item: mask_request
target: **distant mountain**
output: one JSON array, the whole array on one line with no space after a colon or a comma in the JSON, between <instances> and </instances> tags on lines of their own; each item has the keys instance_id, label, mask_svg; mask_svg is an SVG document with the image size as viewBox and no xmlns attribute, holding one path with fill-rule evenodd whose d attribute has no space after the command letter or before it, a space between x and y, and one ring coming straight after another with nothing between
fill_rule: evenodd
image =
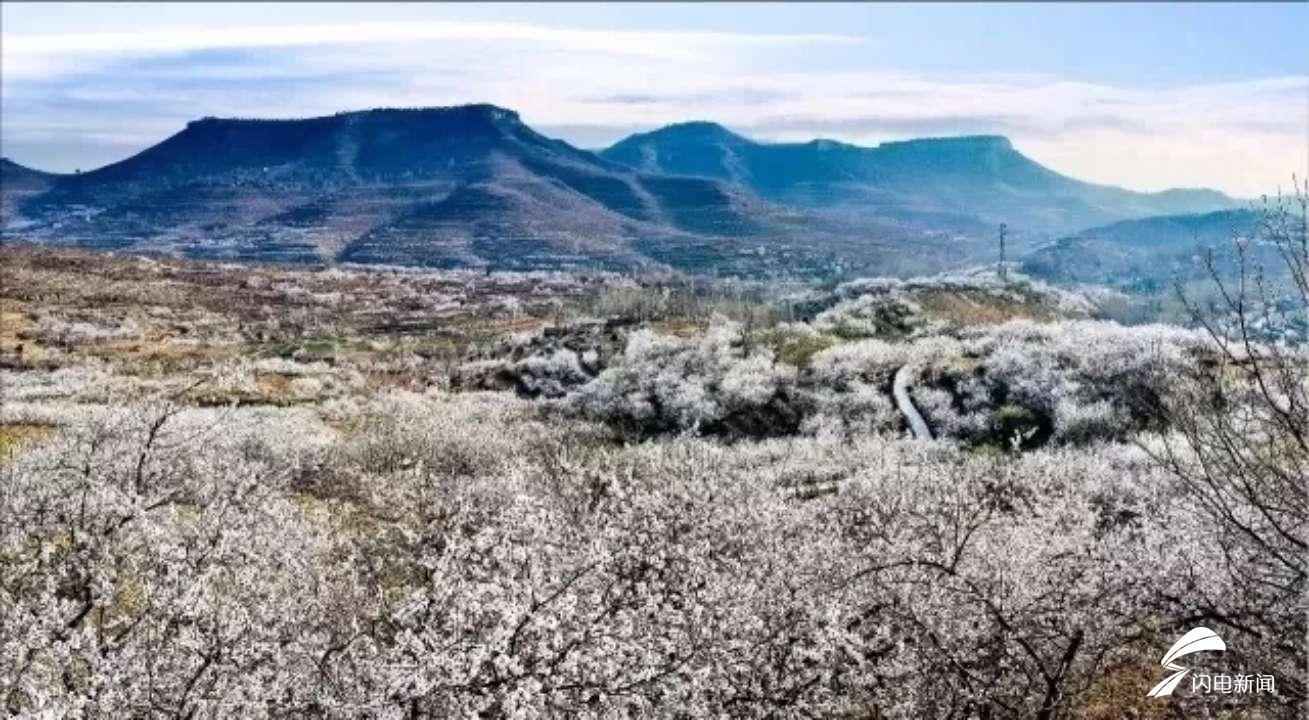
<instances>
[{"instance_id":1,"label":"distant mountain","mask_svg":"<svg viewBox=\"0 0 1309 720\"><path fill-rule=\"evenodd\" d=\"M0 158L0 226L8 225L16 210L17 205L31 197L49 190L60 176L32 169L14 162L7 158Z\"/></svg>"},{"instance_id":2,"label":"distant mountain","mask_svg":"<svg viewBox=\"0 0 1309 720\"><path fill-rule=\"evenodd\" d=\"M622 268L680 263L679 247L699 266L740 264L739 243L787 244L791 218L738 187L703 178L648 176L534 132L513 112L487 104L448 108L364 111L302 120L203 119L129 159L89 172L56 179L43 194L20 201L26 236L41 240L96 246L162 249L203 257L324 261L337 260L441 266L548 268L577 265Z\"/></svg>"},{"instance_id":3,"label":"distant mountain","mask_svg":"<svg viewBox=\"0 0 1309 720\"><path fill-rule=\"evenodd\" d=\"M729 181L748 186L755 185L755 176L745 157L754 154L755 143L713 122L689 122L669 126L653 132L633 135L600 152L603 157L645 172L705 177Z\"/></svg>"},{"instance_id":4,"label":"distant mountain","mask_svg":"<svg viewBox=\"0 0 1309 720\"><path fill-rule=\"evenodd\" d=\"M200 119L158 144L118 163L75 175L48 174L3 162L4 237L37 242L168 252L207 258L309 262L351 262L508 269L589 268L661 268L750 275L859 273L893 275L928 273L991 258L996 222L1009 222L1016 252L1043 233L1132 217L1230 204L1229 198L1210 191L1175 191L1151 195L1077 182L1026 159L1003 138L985 136L911 141L864 148L827 141L776 145L756 143L711 123L690 123L632 137L597 155L534 132L512 111L488 104L442 108L381 109L296 120Z\"/></svg>"},{"instance_id":5,"label":"distant mountain","mask_svg":"<svg viewBox=\"0 0 1309 720\"><path fill-rule=\"evenodd\" d=\"M1005 137L970 136L890 142L869 148L824 139L800 143L758 143L712 123L696 122L669 126L649 133L633 135L602 151L600 156L642 171L718 179L742 184L768 199L807 208L842 209L929 224L951 218L969 218L991 227L1002 221L1019 231L1059 235L1128 218L1218 210L1233 207L1236 201L1213 190L1171 190L1159 193L1142 193L1079 181L1050 170L1019 153Z\"/></svg>"},{"instance_id":6,"label":"distant mountain","mask_svg":"<svg viewBox=\"0 0 1309 720\"><path fill-rule=\"evenodd\" d=\"M0 158L0 186L8 191L21 190L36 191L47 189L50 185L59 175L36 170L17 163L7 158Z\"/></svg>"},{"instance_id":7,"label":"distant mountain","mask_svg":"<svg viewBox=\"0 0 1309 720\"><path fill-rule=\"evenodd\" d=\"M1173 281L1198 279L1207 273L1203 260L1205 252L1212 252L1219 268L1227 272L1235 271L1232 240L1252 237L1259 221L1259 214L1250 210L1232 210L1209 213L1167 216L1120 222L1083 231L1045 245L1028 254L1022 261L1023 272L1055 282L1107 284L1134 291L1150 293L1168 289ZM1251 260L1276 260L1268 254L1273 249L1254 244L1249 247ZM1267 267L1275 268L1279 265L1272 261Z\"/></svg>"}]
</instances>

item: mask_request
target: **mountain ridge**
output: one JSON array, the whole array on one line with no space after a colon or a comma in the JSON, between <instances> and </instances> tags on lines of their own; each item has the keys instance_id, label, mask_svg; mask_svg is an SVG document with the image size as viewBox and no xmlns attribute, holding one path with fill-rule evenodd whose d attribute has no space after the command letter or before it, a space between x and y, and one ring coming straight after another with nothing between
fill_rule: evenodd
<instances>
[{"instance_id":1,"label":"mountain ridge","mask_svg":"<svg viewBox=\"0 0 1309 720\"><path fill-rule=\"evenodd\" d=\"M1022 272L1054 282L1077 284L1095 283L1146 293L1165 291L1175 282L1208 277L1209 269L1205 264L1206 253L1221 273L1228 274L1238 269L1239 259L1234 254L1234 239L1254 236L1261 216L1254 209L1242 208L1207 213L1160 216L1123 221L1069 235L1034 249L1021 262ZM1278 267L1275 250L1264 244L1252 243L1246 249L1248 260L1274 270Z\"/></svg>"},{"instance_id":2,"label":"mountain ridge","mask_svg":"<svg viewBox=\"0 0 1309 720\"><path fill-rule=\"evenodd\" d=\"M1235 206L1237 201L1215 190L1177 188L1150 194L1077 180L1035 162L1018 151L1007 137L996 135L963 135L890 141L869 147L822 139L805 142L758 142L711 123L682 123L627 137L599 153L606 158L647 171L708 177L741 182L767 199L806 206L852 207L902 216L908 211L932 214L973 214L992 224L1002 222L1055 236L1134 217L1216 210ZM733 137L732 143L706 142L705 138ZM1045 194L1032 203L1032 193Z\"/></svg>"},{"instance_id":3,"label":"mountain ridge","mask_svg":"<svg viewBox=\"0 0 1309 720\"><path fill-rule=\"evenodd\" d=\"M32 197L48 191L59 178L64 176L39 170L17 163L6 157L0 157L0 228L6 227L17 214L17 207Z\"/></svg>"},{"instance_id":4,"label":"mountain ridge","mask_svg":"<svg viewBox=\"0 0 1309 720\"><path fill-rule=\"evenodd\" d=\"M1014 230L1015 245L1087 221L1148 216L1161 206L1194 204L1192 191L1171 191L1152 205L1143 194L1075 181L1027 159L1003 136L981 135L896 141L869 148L823 139L802 143L760 144L711 121L694 121L631 136L596 154L534 131L514 110L484 103L432 108L378 108L301 119L201 118L134 156L76 175L48 174L5 161L4 222L6 236L38 242L163 251L214 258L323 262L350 261L517 269L567 267L655 267L748 274L929 271L989 253L995 224L1003 217ZM1231 200L1216 193L1206 200L1211 205Z\"/></svg>"},{"instance_id":5,"label":"mountain ridge","mask_svg":"<svg viewBox=\"0 0 1309 720\"><path fill-rule=\"evenodd\" d=\"M13 203L25 217L21 233L35 240L106 247L152 249L210 258L330 262L343 259L428 265L515 268L596 266L616 269L684 264L671 249L684 248L698 271L710 266L762 265L742 255L736 245L781 246L768 263L799 253L815 263L822 253L806 248L781 211L739 189L711 179L646 175L531 130L514 111L482 104L444 108L378 109L296 120L202 118L136 155L91 171L56 179L47 190Z\"/></svg>"}]
</instances>

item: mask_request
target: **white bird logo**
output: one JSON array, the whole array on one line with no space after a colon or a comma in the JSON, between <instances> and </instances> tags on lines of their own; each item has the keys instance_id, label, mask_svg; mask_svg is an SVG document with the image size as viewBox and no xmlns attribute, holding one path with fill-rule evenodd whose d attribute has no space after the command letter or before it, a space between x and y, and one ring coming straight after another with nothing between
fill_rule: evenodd
<instances>
[{"instance_id":1,"label":"white bird logo","mask_svg":"<svg viewBox=\"0 0 1309 720\"><path fill-rule=\"evenodd\" d=\"M1149 691L1146 697L1157 697L1170 696L1183 677L1191 670L1173 662L1176 659L1195 652L1210 650L1226 651L1225 643L1214 631L1205 627L1196 627L1184 634L1168 651L1163 657L1160 664L1165 668L1175 673L1166 678Z\"/></svg>"}]
</instances>

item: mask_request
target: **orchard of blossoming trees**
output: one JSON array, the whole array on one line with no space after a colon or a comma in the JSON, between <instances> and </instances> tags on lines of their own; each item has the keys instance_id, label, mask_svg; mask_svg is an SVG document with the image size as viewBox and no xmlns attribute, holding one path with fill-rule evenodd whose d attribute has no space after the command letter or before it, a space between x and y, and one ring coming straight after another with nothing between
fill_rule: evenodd
<instances>
[{"instance_id":1,"label":"orchard of blossoming trees","mask_svg":"<svg viewBox=\"0 0 1309 720\"><path fill-rule=\"evenodd\" d=\"M1308 391L1304 349L1263 339L1242 320L1258 288L1232 289L1229 308L1196 308L1200 328L1126 327L1094 319L1096 302L1021 279L981 274L908 281L855 282L833 290L699 290L618 279L259 269L165 263L117 274L108 288L70 282L85 267L134 259L12 254L24 282L5 281L0 449L0 713L15 717L166 718L734 717L944 718L1303 717L1306 699ZM1199 673L1274 676L1276 692L1240 695L1178 690L1170 699L1145 696L1168 673L1159 658L1193 626L1213 628L1228 649L1186 658ZM1282 243L1304 289L1304 205L1268 217L1267 241ZM890 391L893 375L908 366L911 398L936 439L912 441ZM616 306L643 308L640 318L581 317Z\"/></svg>"}]
</instances>

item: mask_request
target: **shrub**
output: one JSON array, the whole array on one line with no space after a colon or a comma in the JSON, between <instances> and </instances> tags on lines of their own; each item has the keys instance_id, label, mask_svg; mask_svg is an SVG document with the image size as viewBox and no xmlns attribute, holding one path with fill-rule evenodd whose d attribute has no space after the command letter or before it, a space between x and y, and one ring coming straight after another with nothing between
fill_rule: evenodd
<instances>
[{"instance_id":1,"label":"shrub","mask_svg":"<svg viewBox=\"0 0 1309 720\"><path fill-rule=\"evenodd\" d=\"M519 391L531 397L561 398L571 389L587 382L593 377L584 370L576 352L566 348L560 348L545 354L534 354L516 364L513 369L518 378Z\"/></svg>"},{"instance_id":2,"label":"shrub","mask_svg":"<svg viewBox=\"0 0 1309 720\"><path fill-rule=\"evenodd\" d=\"M770 349L758 346L746 349L740 324L722 321L696 340L661 337L644 330L632 334L621 359L568 399L568 406L588 417L608 422L626 431L643 435L664 432L717 433L733 436L762 436L792 433L799 422L799 412L795 407L795 368L775 363Z\"/></svg>"},{"instance_id":3,"label":"shrub","mask_svg":"<svg viewBox=\"0 0 1309 720\"><path fill-rule=\"evenodd\" d=\"M835 441L794 437L724 444L692 436L615 446L573 420L540 418L530 403L505 393L422 394L393 391L361 403L334 402L321 409L343 429L330 431L310 408L193 409L130 403L72 420L58 435L26 447L0 469L0 697L17 713L130 715L146 704L160 714L441 716L451 714L608 717L817 715L942 716L964 707L969 714L1074 717L1084 702L1101 702L1115 668L1156 655L1187 617L1177 597L1231 597L1205 519L1172 503L1174 489L1139 451L1110 445L981 458L940 443L902 443L865 435ZM722 335L704 343L646 338L630 349L637 361L721 372L712 393L720 407L759 407L771 390L766 353L745 353ZM898 351L870 344L846 359L852 377ZM1184 711L1203 715L1206 697L1175 698ZM1279 697L1251 697L1252 708L1275 714Z\"/></svg>"},{"instance_id":4,"label":"shrub","mask_svg":"<svg viewBox=\"0 0 1309 720\"><path fill-rule=\"evenodd\" d=\"M833 307L820 313L812 322L816 329L846 339L856 339L878 337L904 337L923 324L918 305L890 293L871 293L840 301Z\"/></svg>"},{"instance_id":5,"label":"shrub","mask_svg":"<svg viewBox=\"0 0 1309 720\"><path fill-rule=\"evenodd\" d=\"M838 343L838 339L826 335L804 323L787 323L765 332L762 342L772 349L777 361L801 370L808 369L816 355Z\"/></svg>"},{"instance_id":6,"label":"shrub","mask_svg":"<svg viewBox=\"0 0 1309 720\"><path fill-rule=\"evenodd\" d=\"M565 406L639 435L687 431L759 437L799 431L810 435L839 436L900 431L904 421L890 397L892 376L907 363L923 369L912 397L938 436L973 443L997 443L1008 448L1016 432L1024 435L1024 448L1048 442L1079 443L1118 438L1130 431L1157 428L1170 375L1194 363L1198 343L1194 333L1157 327L1125 328L1109 323L1082 321L1046 325L1024 320L965 331L960 339L937 335L894 341L872 338L844 343L805 324L783 324L763 335L758 347L745 342L739 325L719 321L702 339L669 338L644 331L632 336L626 350L596 381L584 386ZM570 384L560 382L550 392L567 393ZM778 362L779 352L794 362Z\"/></svg>"}]
</instances>

